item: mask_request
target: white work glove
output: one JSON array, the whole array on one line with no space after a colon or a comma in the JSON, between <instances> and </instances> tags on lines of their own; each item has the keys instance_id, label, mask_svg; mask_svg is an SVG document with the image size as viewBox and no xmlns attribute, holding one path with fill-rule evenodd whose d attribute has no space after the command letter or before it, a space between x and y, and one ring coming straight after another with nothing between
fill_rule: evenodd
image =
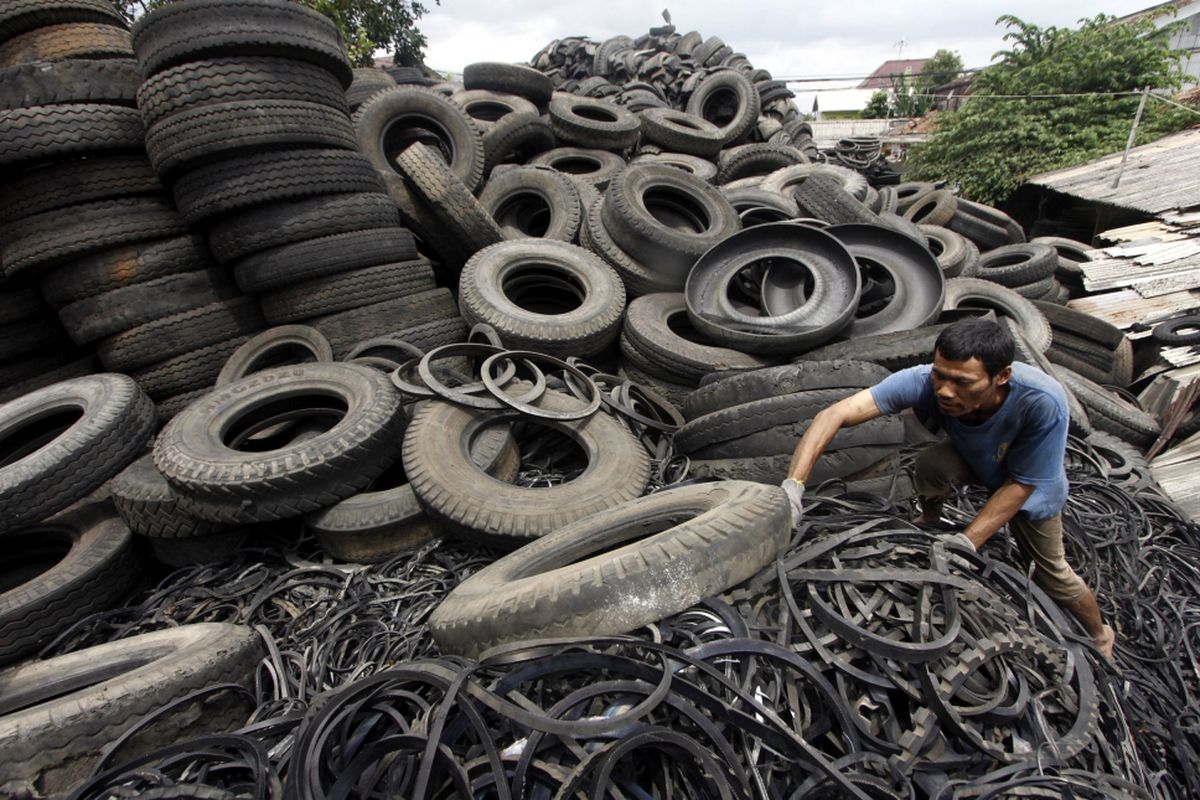
<instances>
[{"instance_id":1,"label":"white work glove","mask_svg":"<svg viewBox=\"0 0 1200 800\"><path fill-rule=\"evenodd\" d=\"M803 509L802 504L805 487L803 483L789 477L782 482L781 487L787 496L790 503L790 508L793 528L799 525L803 515Z\"/></svg>"},{"instance_id":2,"label":"white work glove","mask_svg":"<svg viewBox=\"0 0 1200 800\"><path fill-rule=\"evenodd\" d=\"M950 549L964 549L972 552L976 552L976 548L973 542L962 532L952 533L937 535L937 539L942 542Z\"/></svg>"}]
</instances>

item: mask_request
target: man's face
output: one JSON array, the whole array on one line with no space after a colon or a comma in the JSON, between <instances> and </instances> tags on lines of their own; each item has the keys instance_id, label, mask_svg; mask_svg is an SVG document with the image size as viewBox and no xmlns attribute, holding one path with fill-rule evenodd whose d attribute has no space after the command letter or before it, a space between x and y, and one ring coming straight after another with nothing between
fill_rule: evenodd
<instances>
[{"instance_id":1,"label":"man's face","mask_svg":"<svg viewBox=\"0 0 1200 800\"><path fill-rule=\"evenodd\" d=\"M976 356L964 361L954 361L944 358L939 351L935 354L931 375L931 379L939 411L946 417L961 417L981 411L992 411L1003 400L1003 388L1008 382L1011 375L1011 366L1003 368L994 376L989 376L983 363Z\"/></svg>"}]
</instances>

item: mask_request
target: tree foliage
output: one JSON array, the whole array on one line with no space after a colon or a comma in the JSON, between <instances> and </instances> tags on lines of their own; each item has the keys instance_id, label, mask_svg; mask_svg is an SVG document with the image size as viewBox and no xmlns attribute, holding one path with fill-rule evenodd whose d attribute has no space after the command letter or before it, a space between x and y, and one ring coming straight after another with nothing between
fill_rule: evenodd
<instances>
[{"instance_id":1,"label":"tree foliage","mask_svg":"<svg viewBox=\"0 0 1200 800\"><path fill-rule=\"evenodd\" d=\"M890 116L891 106L891 100L890 93L886 90L882 89L878 89L870 97L861 115L864 119L882 119Z\"/></svg>"},{"instance_id":2,"label":"tree foliage","mask_svg":"<svg viewBox=\"0 0 1200 800\"><path fill-rule=\"evenodd\" d=\"M423 63L422 50L428 43L416 26L416 21L428 10L418 0L299 0L332 20L341 30L349 59L354 66L371 66L373 52L382 49L391 52L397 65L415 65ZM129 21L144 13L175 0L114 0Z\"/></svg>"},{"instance_id":3,"label":"tree foliage","mask_svg":"<svg viewBox=\"0 0 1200 800\"><path fill-rule=\"evenodd\" d=\"M960 56L954 51L939 49L924 65L921 72L914 76L909 69L902 74L893 76L891 91L876 90L861 115L865 118L911 117L924 115L932 105L932 90L962 74L963 66Z\"/></svg>"},{"instance_id":4,"label":"tree foliage","mask_svg":"<svg viewBox=\"0 0 1200 800\"><path fill-rule=\"evenodd\" d=\"M915 85L920 92L928 92L959 77L964 72L964 66L960 55L955 51L944 49L937 50L931 58L927 60L915 81Z\"/></svg>"},{"instance_id":5,"label":"tree foliage","mask_svg":"<svg viewBox=\"0 0 1200 800\"><path fill-rule=\"evenodd\" d=\"M1081 163L1124 147L1143 87L1165 90L1179 87L1179 54L1168 45L1174 27L1157 28L1149 17L1125 23L1103 14L1081 21L1079 29L1042 28L1007 14L997 21L1010 29L1004 38L1012 47L994 55L999 61L976 74L969 99L960 111L942 113L931 141L913 150L908 173L914 180L948 178L960 183L968 197L991 204L1001 203L1032 174ZM1187 125L1187 115L1156 101L1149 101L1138 134L1139 144Z\"/></svg>"}]
</instances>

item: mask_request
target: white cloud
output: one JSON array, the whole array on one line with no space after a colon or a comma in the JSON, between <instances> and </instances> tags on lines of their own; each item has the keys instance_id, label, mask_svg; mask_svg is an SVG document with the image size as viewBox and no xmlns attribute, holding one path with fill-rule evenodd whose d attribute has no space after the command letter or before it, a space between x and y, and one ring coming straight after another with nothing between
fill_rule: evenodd
<instances>
[{"instance_id":1,"label":"white cloud","mask_svg":"<svg viewBox=\"0 0 1200 800\"><path fill-rule=\"evenodd\" d=\"M662 0L604 0L600 2L512 0L443 0L440 6L431 6L418 25L429 41L427 63L437 69L459 72L466 64L478 61L525 62L553 39L581 34L597 41L619 34L637 36L663 21L659 13L666 4L680 33L694 29L706 36L718 35L734 49L745 53L755 66L768 69L777 76L860 75L871 72L884 60L898 57L898 43L904 39L903 57L925 57L941 47L959 51L968 66L982 66L1003 46L1003 29L995 27L995 18L1008 12L1037 25L1073 26L1078 19L1098 13L1127 14L1146 8L1146 0L1040 3L1029 0L996 0L952 4L922 0L886 4L861 0L845 0L835 3L797 3L792 0L751 0L733 4L725 0L693 0L685 5Z\"/></svg>"}]
</instances>

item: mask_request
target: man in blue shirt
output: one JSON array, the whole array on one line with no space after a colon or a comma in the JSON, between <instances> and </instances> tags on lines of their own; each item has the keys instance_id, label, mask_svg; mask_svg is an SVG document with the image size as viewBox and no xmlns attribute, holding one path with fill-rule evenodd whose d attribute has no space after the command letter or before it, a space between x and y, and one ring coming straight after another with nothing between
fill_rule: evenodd
<instances>
[{"instance_id":1,"label":"man in blue shirt","mask_svg":"<svg viewBox=\"0 0 1200 800\"><path fill-rule=\"evenodd\" d=\"M1093 593L1065 561L1061 512L1069 490L1063 462L1069 420L1064 391L1057 381L1034 367L1013 362L1014 342L1005 328L989 320L973 319L958 322L945 329L936 340L933 364L903 369L871 387L827 407L817 415L796 447L784 486L798 515L805 483L815 463L840 429L912 407L930 414L944 429L948 439L923 451L915 464L914 481L921 508L917 523L938 524L944 501L955 483L983 484L993 494L958 539L978 549L1007 522L1021 550L1035 563L1034 581L1079 620L1102 653L1111 659L1115 633L1103 620Z\"/></svg>"}]
</instances>

